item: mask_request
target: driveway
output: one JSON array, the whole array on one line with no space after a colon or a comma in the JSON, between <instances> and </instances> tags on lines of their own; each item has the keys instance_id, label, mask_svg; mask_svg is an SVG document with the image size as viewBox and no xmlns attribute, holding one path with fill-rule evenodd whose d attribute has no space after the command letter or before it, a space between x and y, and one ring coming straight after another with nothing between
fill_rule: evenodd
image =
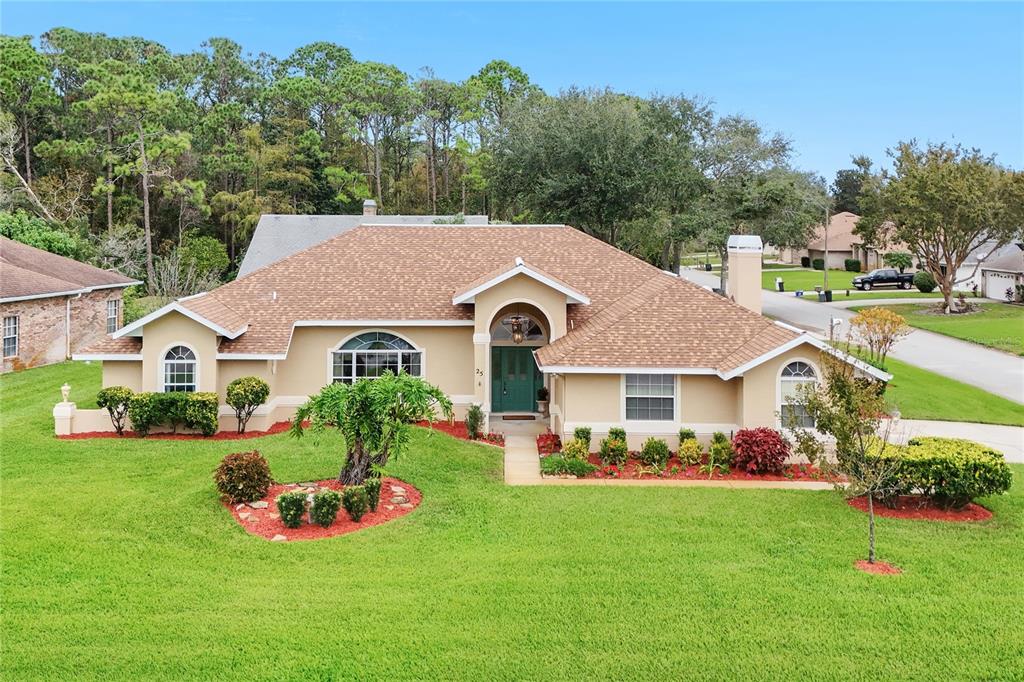
<instances>
[{"instance_id":1,"label":"driveway","mask_svg":"<svg viewBox=\"0 0 1024 682\"><path fill-rule=\"evenodd\" d=\"M900 360L1020 403L1024 403L1024 358L938 334L922 330L915 330L895 344L890 356ZM843 336L849 327L849 320L856 314L846 309L800 299L792 295L762 290L762 305L764 314L797 327L826 335L832 318L843 320L838 333ZM717 287L719 282L718 274L685 269L682 276L703 286ZM861 301L868 305L872 301Z\"/></svg>"}]
</instances>

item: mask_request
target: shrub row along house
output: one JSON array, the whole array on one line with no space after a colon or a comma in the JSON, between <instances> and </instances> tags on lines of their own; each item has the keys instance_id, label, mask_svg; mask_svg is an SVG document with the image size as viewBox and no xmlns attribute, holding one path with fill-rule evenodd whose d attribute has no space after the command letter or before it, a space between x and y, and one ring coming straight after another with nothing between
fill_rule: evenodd
<instances>
[{"instance_id":1,"label":"shrub row along house","mask_svg":"<svg viewBox=\"0 0 1024 682\"><path fill-rule=\"evenodd\" d=\"M827 346L813 336L760 316L761 241L756 236L730 239L729 299L663 271L568 226L361 225L261 268L208 293L175 301L75 355L79 359L103 361L103 385L124 385L136 391L204 391L224 396L228 383L241 376L261 376L270 386L270 398L253 416L254 431L293 417L296 408L327 383L372 378L388 370L418 375L450 395L460 419L471 404L479 404L490 419L536 413L538 392L549 394L551 430L569 436L577 425L588 425L597 435L627 424L633 448L650 435L674 439L683 423L704 435L754 426L777 426L797 386L818 376L818 356ZM63 433L111 429L105 412L72 409L57 426ZM234 428L231 408L221 405L222 429ZM848 357L864 372L886 380L889 376Z\"/></svg>"},{"instance_id":2,"label":"shrub row along house","mask_svg":"<svg viewBox=\"0 0 1024 682\"><path fill-rule=\"evenodd\" d=\"M104 270L0 236L0 311L3 334L3 372L63 361L79 350L103 339L121 326L123 289L139 282L115 272Z\"/></svg>"}]
</instances>

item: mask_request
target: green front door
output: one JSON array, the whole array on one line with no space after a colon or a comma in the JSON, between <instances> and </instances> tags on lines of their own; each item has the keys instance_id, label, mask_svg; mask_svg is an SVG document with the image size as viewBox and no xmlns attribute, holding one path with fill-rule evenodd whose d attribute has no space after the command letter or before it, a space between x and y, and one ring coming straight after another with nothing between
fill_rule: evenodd
<instances>
[{"instance_id":1,"label":"green front door","mask_svg":"<svg viewBox=\"0 0 1024 682\"><path fill-rule=\"evenodd\" d=\"M499 346L492 348L492 412L533 412L535 408L536 392L542 384L542 378L533 357L532 348Z\"/></svg>"}]
</instances>

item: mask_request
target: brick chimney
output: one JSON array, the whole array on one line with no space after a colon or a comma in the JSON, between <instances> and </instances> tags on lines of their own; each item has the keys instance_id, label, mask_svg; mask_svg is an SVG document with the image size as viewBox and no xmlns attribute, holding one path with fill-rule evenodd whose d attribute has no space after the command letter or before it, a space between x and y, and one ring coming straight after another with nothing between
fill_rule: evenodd
<instances>
[{"instance_id":1,"label":"brick chimney","mask_svg":"<svg viewBox=\"0 0 1024 682\"><path fill-rule=\"evenodd\" d=\"M368 199L363 201L363 216L376 216L378 208L376 201L372 199Z\"/></svg>"},{"instance_id":2,"label":"brick chimney","mask_svg":"<svg viewBox=\"0 0 1024 682\"><path fill-rule=\"evenodd\" d=\"M736 303L760 315L762 309L761 302L761 263L763 248L761 237L754 235L733 235L728 238L727 246L728 258L728 276L726 288L727 296Z\"/></svg>"}]
</instances>

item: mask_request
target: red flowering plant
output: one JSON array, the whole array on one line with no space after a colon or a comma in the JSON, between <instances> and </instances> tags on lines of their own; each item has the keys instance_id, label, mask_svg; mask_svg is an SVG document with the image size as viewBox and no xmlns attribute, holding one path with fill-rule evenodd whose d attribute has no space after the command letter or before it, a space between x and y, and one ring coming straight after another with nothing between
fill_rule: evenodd
<instances>
[{"instance_id":1,"label":"red flowering plant","mask_svg":"<svg viewBox=\"0 0 1024 682\"><path fill-rule=\"evenodd\" d=\"M782 473L785 461L791 452L789 444L778 431L765 427L750 429L740 429L733 438L732 443L733 454L732 459L732 466L750 474Z\"/></svg>"},{"instance_id":2,"label":"red flowering plant","mask_svg":"<svg viewBox=\"0 0 1024 682\"><path fill-rule=\"evenodd\" d=\"M480 440L482 440L493 445L504 446L505 442L505 438L504 435L498 432L493 432L481 435Z\"/></svg>"},{"instance_id":3,"label":"red flowering plant","mask_svg":"<svg viewBox=\"0 0 1024 682\"><path fill-rule=\"evenodd\" d=\"M549 455L553 453L560 452L562 447L560 439L558 435L548 431L537 436L537 446L538 452L542 455Z\"/></svg>"},{"instance_id":4,"label":"red flowering plant","mask_svg":"<svg viewBox=\"0 0 1024 682\"><path fill-rule=\"evenodd\" d=\"M620 471L617 465L609 465L601 469L601 474L606 477L617 478L620 476Z\"/></svg>"}]
</instances>

